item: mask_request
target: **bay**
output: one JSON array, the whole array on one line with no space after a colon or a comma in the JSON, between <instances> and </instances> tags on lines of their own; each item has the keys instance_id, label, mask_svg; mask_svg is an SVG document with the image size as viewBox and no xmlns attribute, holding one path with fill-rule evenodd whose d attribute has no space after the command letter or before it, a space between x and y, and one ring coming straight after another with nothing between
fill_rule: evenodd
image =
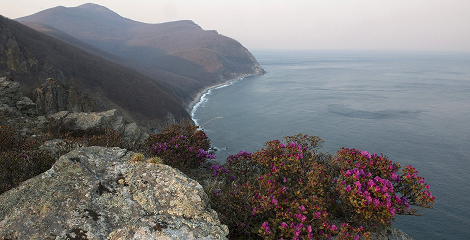
<instances>
[{"instance_id":1,"label":"bay","mask_svg":"<svg viewBox=\"0 0 470 240\"><path fill-rule=\"evenodd\" d=\"M470 234L470 147L470 53L383 52L351 51L252 51L255 56L267 73L262 76L248 77L224 87L211 90L193 112L193 119L203 127L217 151L218 161L223 162L227 156L242 151L252 152L261 149L265 142L298 133L320 136L324 141L322 150L334 154L341 146L385 154L390 160L415 167L430 185L436 200L434 209L426 210L422 217L399 216L393 225L416 239L467 239Z\"/></svg>"}]
</instances>

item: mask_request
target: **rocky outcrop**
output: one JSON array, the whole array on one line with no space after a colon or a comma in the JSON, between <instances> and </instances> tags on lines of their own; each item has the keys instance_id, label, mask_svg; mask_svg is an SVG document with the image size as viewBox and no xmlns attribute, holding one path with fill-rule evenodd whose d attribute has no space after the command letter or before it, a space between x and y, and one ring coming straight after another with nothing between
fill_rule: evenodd
<instances>
[{"instance_id":1,"label":"rocky outcrop","mask_svg":"<svg viewBox=\"0 0 470 240\"><path fill-rule=\"evenodd\" d=\"M115 131L119 133L124 138L124 142L132 146L137 143L144 140L149 135L142 132L136 123L127 123L121 115L120 116L115 108L111 110L102 112L93 112L89 113L81 112L76 113L64 111L59 112L50 116L54 118L54 119L64 121L64 123L70 125L71 130L79 130L84 131L92 129L103 129L111 127Z\"/></svg>"},{"instance_id":2,"label":"rocky outcrop","mask_svg":"<svg viewBox=\"0 0 470 240\"><path fill-rule=\"evenodd\" d=\"M38 110L41 115L52 114L56 113L60 111L81 112L92 112L97 110L95 102L89 97L83 94L74 87L60 81L49 78L46 79L46 83L40 86L33 91L33 98L38 107Z\"/></svg>"},{"instance_id":3,"label":"rocky outcrop","mask_svg":"<svg viewBox=\"0 0 470 240\"><path fill-rule=\"evenodd\" d=\"M27 97L24 97L21 91L19 83L15 82L11 79L6 77L0 77L0 110L3 114L8 113L9 115L18 116L26 115L27 116L37 116L38 114L36 104L32 102L32 100Z\"/></svg>"},{"instance_id":4,"label":"rocky outcrop","mask_svg":"<svg viewBox=\"0 0 470 240\"><path fill-rule=\"evenodd\" d=\"M84 131L92 129L103 129L111 127L123 137L124 142L131 146L145 139L148 135L141 130L136 123L129 123L120 115L116 109L102 112L72 112L75 110L93 109L93 103L87 96L82 96L78 93L64 87L59 81L48 80L49 85L43 85L41 89L45 89L48 91L43 91L44 94L36 94L39 104L47 102L45 112L53 112L54 114L50 115L53 119L62 121L66 124L71 126L71 130L79 130ZM12 80L12 78L0 77L0 125L11 125L28 135L36 134L48 123L48 119L44 116L38 116L40 112L44 112L44 110L38 111L38 105L29 98L23 96L19 83ZM67 96L67 94L77 94L79 101L70 101L70 98L61 98L56 96ZM72 109L72 111L56 111L63 108ZM54 106L57 108L50 108Z\"/></svg>"},{"instance_id":5,"label":"rocky outcrop","mask_svg":"<svg viewBox=\"0 0 470 240\"><path fill-rule=\"evenodd\" d=\"M391 229L386 229L381 231L372 233L371 238L371 240L414 240L409 235L398 229L390 228Z\"/></svg>"},{"instance_id":6,"label":"rocky outcrop","mask_svg":"<svg viewBox=\"0 0 470 240\"><path fill-rule=\"evenodd\" d=\"M166 165L131 161L134 153L118 148L90 147L78 149L62 156L50 170L25 182L20 186L0 195L0 239L226 239L228 228L219 222L217 215L208 205L209 201L200 184L188 178L181 172Z\"/></svg>"}]
</instances>

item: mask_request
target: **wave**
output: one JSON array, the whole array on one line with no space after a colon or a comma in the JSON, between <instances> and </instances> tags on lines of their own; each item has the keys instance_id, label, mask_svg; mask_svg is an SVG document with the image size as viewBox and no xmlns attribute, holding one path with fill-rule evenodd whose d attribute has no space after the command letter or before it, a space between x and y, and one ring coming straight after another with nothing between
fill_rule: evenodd
<instances>
[{"instance_id":1,"label":"wave","mask_svg":"<svg viewBox=\"0 0 470 240\"><path fill-rule=\"evenodd\" d=\"M208 101L208 97L212 92L212 90L215 90L230 86L244 79L246 77L242 77L232 80L230 80L224 83L215 85L207 88L202 91L198 94L199 98L199 99L194 105L191 110L190 115L192 120L195 124L196 126L200 126L198 122L198 119L195 118L195 114L197 110L201 107L203 107L206 102Z\"/></svg>"}]
</instances>

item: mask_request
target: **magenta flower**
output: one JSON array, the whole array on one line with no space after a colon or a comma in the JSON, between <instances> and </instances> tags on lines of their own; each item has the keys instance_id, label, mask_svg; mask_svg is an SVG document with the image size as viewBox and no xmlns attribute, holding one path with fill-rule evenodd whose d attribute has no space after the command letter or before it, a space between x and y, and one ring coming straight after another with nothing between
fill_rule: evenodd
<instances>
[{"instance_id":1,"label":"magenta flower","mask_svg":"<svg viewBox=\"0 0 470 240\"><path fill-rule=\"evenodd\" d=\"M289 228L288 227L288 225L284 222L280 225L285 229Z\"/></svg>"},{"instance_id":2,"label":"magenta flower","mask_svg":"<svg viewBox=\"0 0 470 240\"><path fill-rule=\"evenodd\" d=\"M307 217L300 213L299 213L294 216L297 218L302 222L306 221Z\"/></svg>"},{"instance_id":3,"label":"magenta flower","mask_svg":"<svg viewBox=\"0 0 470 240\"><path fill-rule=\"evenodd\" d=\"M265 229L266 233L266 234L270 234L270 228L268 223L267 222L263 222L265 223L262 223L261 227Z\"/></svg>"},{"instance_id":4,"label":"magenta flower","mask_svg":"<svg viewBox=\"0 0 470 240\"><path fill-rule=\"evenodd\" d=\"M372 158L371 157L371 155L366 151L361 151L361 155L368 159Z\"/></svg>"},{"instance_id":5,"label":"magenta flower","mask_svg":"<svg viewBox=\"0 0 470 240\"><path fill-rule=\"evenodd\" d=\"M301 206L299 206L300 211L303 211L301 212L306 211L306 209L302 204Z\"/></svg>"},{"instance_id":6,"label":"magenta flower","mask_svg":"<svg viewBox=\"0 0 470 240\"><path fill-rule=\"evenodd\" d=\"M330 226L330 230L335 231L339 230L338 229L334 224Z\"/></svg>"}]
</instances>

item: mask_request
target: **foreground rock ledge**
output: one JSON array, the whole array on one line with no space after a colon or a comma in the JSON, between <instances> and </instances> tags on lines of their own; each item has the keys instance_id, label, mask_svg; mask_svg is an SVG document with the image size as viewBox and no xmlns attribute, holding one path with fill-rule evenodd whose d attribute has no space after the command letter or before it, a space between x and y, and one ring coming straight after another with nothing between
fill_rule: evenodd
<instances>
[{"instance_id":1,"label":"foreground rock ledge","mask_svg":"<svg viewBox=\"0 0 470 240\"><path fill-rule=\"evenodd\" d=\"M183 173L165 165L130 161L134 153L121 148L88 147L76 150L62 156L50 170L34 178L28 180L18 187L0 195L0 239L225 239L229 229L218 221L216 212L208 207L208 198L199 183L186 177Z\"/></svg>"}]
</instances>

